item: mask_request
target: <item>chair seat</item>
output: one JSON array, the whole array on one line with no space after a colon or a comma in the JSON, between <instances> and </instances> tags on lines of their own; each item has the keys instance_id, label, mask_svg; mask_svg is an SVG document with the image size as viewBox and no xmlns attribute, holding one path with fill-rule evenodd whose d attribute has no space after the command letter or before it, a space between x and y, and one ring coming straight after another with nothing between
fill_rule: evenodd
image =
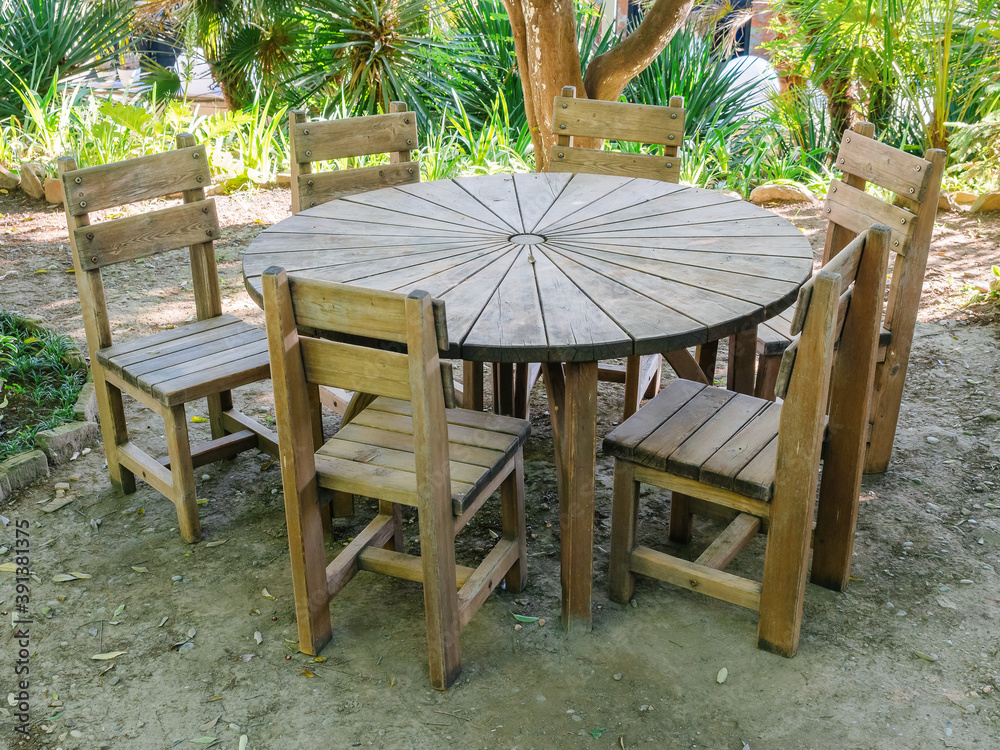
<instances>
[{"instance_id":1,"label":"chair seat","mask_svg":"<svg viewBox=\"0 0 1000 750\"><path fill-rule=\"evenodd\" d=\"M792 337L790 331L792 310L790 309L758 326L757 339L758 352L766 356L780 356L788 346ZM879 338L879 362L884 358L884 350L891 343L892 333L883 327L880 331Z\"/></svg>"},{"instance_id":2,"label":"chair seat","mask_svg":"<svg viewBox=\"0 0 1000 750\"><path fill-rule=\"evenodd\" d=\"M316 467L320 485L330 489L382 499L413 506L417 504L417 484L410 402L380 396L316 452ZM461 515L523 445L530 431L530 423L523 420L463 409L447 409L450 467L454 515Z\"/></svg>"},{"instance_id":3,"label":"chair seat","mask_svg":"<svg viewBox=\"0 0 1000 750\"><path fill-rule=\"evenodd\" d=\"M619 459L735 492L746 497L766 502L772 500L781 404L686 380L672 382L653 399L606 437L603 443L604 452Z\"/></svg>"},{"instance_id":4,"label":"chair seat","mask_svg":"<svg viewBox=\"0 0 1000 750\"><path fill-rule=\"evenodd\" d=\"M167 406L175 406L222 391L268 378L270 372L266 332L230 315L221 315L99 350L96 355L100 365Z\"/></svg>"}]
</instances>

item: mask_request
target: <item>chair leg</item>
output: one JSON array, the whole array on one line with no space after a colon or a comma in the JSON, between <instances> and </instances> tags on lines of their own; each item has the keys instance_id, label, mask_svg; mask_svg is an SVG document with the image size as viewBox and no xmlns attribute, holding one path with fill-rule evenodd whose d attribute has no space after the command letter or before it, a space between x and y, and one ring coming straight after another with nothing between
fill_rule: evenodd
<instances>
[{"instance_id":1,"label":"chair leg","mask_svg":"<svg viewBox=\"0 0 1000 750\"><path fill-rule=\"evenodd\" d=\"M695 359L710 384L714 384L714 379L717 360L719 342L717 340L704 343L696 347Z\"/></svg>"},{"instance_id":2,"label":"chair leg","mask_svg":"<svg viewBox=\"0 0 1000 750\"><path fill-rule=\"evenodd\" d=\"M775 387L782 357L779 355L767 355L761 354L759 358L759 368L755 384L754 395L759 398L765 399L771 401L775 401Z\"/></svg>"},{"instance_id":3,"label":"chair leg","mask_svg":"<svg viewBox=\"0 0 1000 750\"><path fill-rule=\"evenodd\" d=\"M750 394L754 393L754 368L756 361L756 351L757 331L756 327L752 327L729 337L729 359L727 377L727 385L728 389L739 393Z\"/></svg>"},{"instance_id":4,"label":"chair leg","mask_svg":"<svg viewBox=\"0 0 1000 750\"><path fill-rule=\"evenodd\" d=\"M906 361L903 361L902 373L892 373L887 362L879 362L876 367L871 402L870 412L871 434L866 448L863 473L882 473L886 471L890 460L901 406L902 392L905 380Z\"/></svg>"},{"instance_id":5,"label":"chair leg","mask_svg":"<svg viewBox=\"0 0 1000 750\"><path fill-rule=\"evenodd\" d=\"M121 465L118 460L117 446L129 440L121 390L104 380L100 367L95 364L93 370L99 409L100 423L111 484L116 491L124 495L136 493L135 477L133 472Z\"/></svg>"},{"instance_id":6,"label":"chair leg","mask_svg":"<svg viewBox=\"0 0 1000 750\"><path fill-rule=\"evenodd\" d=\"M634 479L634 465L627 461L615 460L609 578L609 596L613 601L624 604L628 602L634 594L635 576L630 567L630 559L637 542L637 530L639 503L639 485Z\"/></svg>"},{"instance_id":7,"label":"chair leg","mask_svg":"<svg viewBox=\"0 0 1000 750\"><path fill-rule=\"evenodd\" d=\"M484 403L484 362L463 361L463 408L476 411L483 411Z\"/></svg>"},{"instance_id":8,"label":"chair leg","mask_svg":"<svg viewBox=\"0 0 1000 750\"><path fill-rule=\"evenodd\" d=\"M460 629L453 526L450 503L430 501L418 506L418 518L421 547L425 615L428 643L428 656L431 685L433 689L446 690L461 673Z\"/></svg>"},{"instance_id":9,"label":"chair leg","mask_svg":"<svg viewBox=\"0 0 1000 750\"><path fill-rule=\"evenodd\" d=\"M668 531L668 538L673 542L683 544L690 543L693 533L693 514L691 510L691 497L671 490L670 517Z\"/></svg>"},{"instance_id":10,"label":"chair leg","mask_svg":"<svg viewBox=\"0 0 1000 750\"><path fill-rule=\"evenodd\" d=\"M788 657L794 656L798 646L812 534L814 492L809 492L809 502L790 493L784 495L778 491L771 503L771 522L768 532L759 613L758 638L757 645L760 649Z\"/></svg>"},{"instance_id":11,"label":"chair leg","mask_svg":"<svg viewBox=\"0 0 1000 750\"><path fill-rule=\"evenodd\" d=\"M405 551L402 521L402 505L380 500L379 505L378 513L391 516L393 528L393 535L382 548L402 553Z\"/></svg>"},{"instance_id":12,"label":"chair leg","mask_svg":"<svg viewBox=\"0 0 1000 750\"><path fill-rule=\"evenodd\" d=\"M513 416L523 419L529 419L529 405L531 384L530 379L531 364L527 363L519 363L515 365L514 374Z\"/></svg>"},{"instance_id":13,"label":"chair leg","mask_svg":"<svg viewBox=\"0 0 1000 750\"><path fill-rule=\"evenodd\" d=\"M514 416L514 365L510 363L493 363L494 413L501 415Z\"/></svg>"},{"instance_id":14,"label":"chair leg","mask_svg":"<svg viewBox=\"0 0 1000 750\"><path fill-rule=\"evenodd\" d=\"M517 594L526 586L527 580L525 500L523 453L519 450L514 460L514 468L501 485L502 532L504 538L516 540L518 549L518 558L505 575L505 581L507 590Z\"/></svg>"},{"instance_id":15,"label":"chair leg","mask_svg":"<svg viewBox=\"0 0 1000 750\"><path fill-rule=\"evenodd\" d=\"M640 384L642 365L642 357L637 355L626 357L626 364L623 422L635 413L638 409L643 395L640 391Z\"/></svg>"},{"instance_id":16,"label":"chair leg","mask_svg":"<svg viewBox=\"0 0 1000 750\"><path fill-rule=\"evenodd\" d=\"M172 499L176 507L180 532L183 539L190 544L200 541L201 533L192 460L184 404L179 405L165 408L163 412L166 433L167 451L171 464L172 486Z\"/></svg>"},{"instance_id":17,"label":"chair leg","mask_svg":"<svg viewBox=\"0 0 1000 750\"><path fill-rule=\"evenodd\" d=\"M227 433L224 426L223 419L223 412L231 410L233 406L232 392L227 390L216 394L212 394L207 397L207 401L211 434L213 439L224 437Z\"/></svg>"}]
</instances>

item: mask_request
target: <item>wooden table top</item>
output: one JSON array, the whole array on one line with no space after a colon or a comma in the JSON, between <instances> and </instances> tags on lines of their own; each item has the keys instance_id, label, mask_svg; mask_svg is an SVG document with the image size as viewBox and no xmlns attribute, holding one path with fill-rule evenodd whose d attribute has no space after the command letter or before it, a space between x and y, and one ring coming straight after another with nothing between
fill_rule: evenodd
<instances>
[{"instance_id":1,"label":"wooden table top","mask_svg":"<svg viewBox=\"0 0 1000 750\"><path fill-rule=\"evenodd\" d=\"M669 351L725 337L767 319L794 303L799 285L811 274L813 255L806 237L788 222L765 209L713 191L649 180L581 174L500 174L421 183L358 194L308 209L269 228L253 241L242 262L247 291L262 305L261 273L272 265L283 266L289 273L388 290L422 289L445 300L452 357L478 361L519 362L582 362Z\"/></svg>"}]
</instances>

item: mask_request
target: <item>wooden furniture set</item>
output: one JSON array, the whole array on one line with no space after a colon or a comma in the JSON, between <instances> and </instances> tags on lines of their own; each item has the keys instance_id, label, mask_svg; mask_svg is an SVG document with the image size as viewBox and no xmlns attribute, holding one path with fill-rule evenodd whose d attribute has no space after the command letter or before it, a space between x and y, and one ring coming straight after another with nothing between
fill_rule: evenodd
<instances>
[{"instance_id":1,"label":"wooden furniture set","mask_svg":"<svg viewBox=\"0 0 1000 750\"><path fill-rule=\"evenodd\" d=\"M243 259L246 289L265 310L267 334L222 312L212 241L219 235L204 149L182 135L174 152L83 170L63 159L60 170L112 484L133 493L136 473L175 503L184 540L200 539L193 468L252 447L280 455L301 651L315 654L331 639L330 602L360 569L423 582L431 684L445 690L461 670L459 632L499 582L517 592L526 582L523 458L527 421L482 413L482 362L494 362L494 387L499 412L526 415L527 393L539 369L546 380L559 484L564 628L590 630L591 616L597 384L600 377L626 383L626 421L604 440L604 450L616 458L611 565L612 599L628 601L637 572L760 610L759 646L791 657L797 646L819 461L825 459L811 577L832 589L846 586L865 442L869 467L884 467L891 447L943 164L940 151L920 159L873 142L868 131L847 133L836 161L846 177L833 183L825 209L831 221L822 271L809 280L813 255L801 232L770 212L720 194L678 185L683 101L659 108L576 99L570 86L555 101L552 173L419 182L415 117L399 102L384 116L310 123L301 111L290 115L293 216L260 234ZM198 322L139 340L112 345L101 267L190 246ZM689 542L694 512L729 521L723 535L692 563L640 546L637 528L639 483L671 489L670 539ZM325 558L322 515L331 498L358 494L379 500L376 518L330 563ZM499 488L504 534L476 570L455 565L454 536ZM157 461L128 440L122 392L164 416L168 456ZM230 389L271 376L274 382L278 435L234 410ZM769 534L762 584L722 570L759 531ZM729 367L732 392L711 386L717 340L730 335L732 350L761 354L754 397L752 355ZM91 225L90 212L177 192L184 204ZM191 450L184 403L207 397L213 440ZM665 155L618 154L585 147L600 137L662 144ZM316 173L314 162L387 153L389 164ZM418 508L420 556L406 555L401 522L401 505ZM465 409L452 409L451 372L442 357L465 360ZM338 434L325 442L319 417L321 402L346 415ZM681 377L639 411L641 397L656 394L663 354ZM862 191L867 180L898 194L905 206L891 206ZM888 251L896 253L883 329L880 325ZM621 356L628 364L616 370L597 363ZM795 314L776 318L798 294Z\"/></svg>"}]
</instances>

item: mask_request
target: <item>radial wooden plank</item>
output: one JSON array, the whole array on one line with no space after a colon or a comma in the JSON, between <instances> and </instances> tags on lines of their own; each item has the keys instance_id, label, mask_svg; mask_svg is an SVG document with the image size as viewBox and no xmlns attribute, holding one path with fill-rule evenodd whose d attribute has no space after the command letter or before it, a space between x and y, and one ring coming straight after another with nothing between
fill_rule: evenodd
<instances>
[{"instance_id":1,"label":"radial wooden plank","mask_svg":"<svg viewBox=\"0 0 1000 750\"><path fill-rule=\"evenodd\" d=\"M524 230L531 233L569 183L573 175L567 173L559 175L533 174L514 174L514 186L518 196Z\"/></svg>"},{"instance_id":2,"label":"radial wooden plank","mask_svg":"<svg viewBox=\"0 0 1000 750\"><path fill-rule=\"evenodd\" d=\"M402 259L394 266L386 263L381 269L373 262L359 264L357 271L353 268L344 269L340 267L315 269L310 272L311 277L353 284L374 289L395 290L403 288L412 289L414 284L434 274L447 271L463 263L488 255L495 255L498 250L496 244L488 247L481 247L443 252L437 257L419 256Z\"/></svg>"},{"instance_id":3,"label":"radial wooden plank","mask_svg":"<svg viewBox=\"0 0 1000 750\"><path fill-rule=\"evenodd\" d=\"M773 216L731 221L720 219L700 224L693 224L678 226L666 223L656 226L644 226L640 227L618 226L607 229L595 227L573 233L572 238L595 240L626 237L634 241L643 241L648 238L703 237L721 238L772 237L796 236L800 232L782 218Z\"/></svg>"},{"instance_id":4,"label":"radial wooden plank","mask_svg":"<svg viewBox=\"0 0 1000 750\"><path fill-rule=\"evenodd\" d=\"M684 186L671 185L675 190L673 192L622 208L615 208L613 212L599 211L595 215L581 216L575 221L565 222L558 228L562 231L571 231L596 226L609 227L626 222L631 224L636 221L662 216L668 216L671 222L680 219L677 215L711 210L728 212L739 207L748 209L745 215L758 215L761 208L729 196L723 196L723 201L709 191L684 190Z\"/></svg>"},{"instance_id":5,"label":"radial wooden plank","mask_svg":"<svg viewBox=\"0 0 1000 750\"><path fill-rule=\"evenodd\" d=\"M510 245L495 261L482 269L471 279L464 283L456 285L450 290L440 295L446 306L449 336L452 344L450 356L462 357L461 344L512 265L520 255L520 248Z\"/></svg>"},{"instance_id":6,"label":"radial wooden plank","mask_svg":"<svg viewBox=\"0 0 1000 750\"><path fill-rule=\"evenodd\" d=\"M577 174L544 218L538 225L536 231L543 234L567 227L584 218L613 216L616 212L659 197L691 190L687 187L665 182L617 177ZM607 185L609 180L618 180L619 184L613 186L612 190L601 192L602 188Z\"/></svg>"},{"instance_id":7,"label":"radial wooden plank","mask_svg":"<svg viewBox=\"0 0 1000 750\"><path fill-rule=\"evenodd\" d=\"M636 294L656 301L697 321L705 331L708 340L715 340L749 324L758 322L764 318L763 306L757 303L746 302L717 293L707 288L700 288L678 283L640 270L611 263L567 250L553 244L563 257L568 257L594 272L619 283ZM624 327L631 316L626 310L626 318L614 316L616 321ZM654 353L658 351L637 351L636 354Z\"/></svg>"},{"instance_id":8,"label":"radial wooden plank","mask_svg":"<svg viewBox=\"0 0 1000 750\"><path fill-rule=\"evenodd\" d=\"M482 205L484 209L498 216L507 224L513 227L516 233L525 232L517 195L514 185L513 175L494 175L492 179L483 179L472 177L454 179L454 182Z\"/></svg>"},{"instance_id":9,"label":"radial wooden plank","mask_svg":"<svg viewBox=\"0 0 1000 750\"><path fill-rule=\"evenodd\" d=\"M472 213L433 201L427 200L420 195L392 188L385 190L377 190L350 196L344 201L382 208L409 216L431 219L447 224L463 226L471 226L492 231L503 230L494 217L492 222L487 220L491 216L482 211Z\"/></svg>"},{"instance_id":10,"label":"radial wooden plank","mask_svg":"<svg viewBox=\"0 0 1000 750\"><path fill-rule=\"evenodd\" d=\"M560 270L635 341L654 342L665 351L695 345L703 342L704 328L701 323L653 299L638 293L621 283L591 270L568 257L555 252L551 246L539 251L559 266Z\"/></svg>"},{"instance_id":11,"label":"radial wooden plank","mask_svg":"<svg viewBox=\"0 0 1000 750\"><path fill-rule=\"evenodd\" d=\"M598 250L616 254L622 257L622 262L629 263L632 258L643 259L653 258L681 266L689 266L697 270L717 270L774 281L794 282L797 286L810 276L800 257L753 254L723 253L671 248L650 248L621 244L609 244L587 243L574 239L574 246L581 252Z\"/></svg>"},{"instance_id":12,"label":"radial wooden plank","mask_svg":"<svg viewBox=\"0 0 1000 750\"><path fill-rule=\"evenodd\" d=\"M632 338L619 326L585 293L564 274L547 256L534 253L534 270L544 325L549 343L549 355L579 358L588 357L595 361L631 355L633 346ZM564 352L560 352L559 342L567 342Z\"/></svg>"},{"instance_id":13,"label":"radial wooden plank","mask_svg":"<svg viewBox=\"0 0 1000 750\"><path fill-rule=\"evenodd\" d=\"M513 225L507 223L499 216L485 209L483 204L452 180L437 180L439 181L424 182L414 185L400 186L395 189L424 200L445 206L465 215L474 216L481 222L494 227L500 231L507 231L512 233L518 231Z\"/></svg>"},{"instance_id":14,"label":"radial wooden plank","mask_svg":"<svg viewBox=\"0 0 1000 750\"><path fill-rule=\"evenodd\" d=\"M464 340L462 350L464 359L500 362L524 361L535 362L547 359L550 355L541 308L534 277L533 264L528 253L522 248L508 271Z\"/></svg>"},{"instance_id":15,"label":"radial wooden plank","mask_svg":"<svg viewBox=\"0 0 1000 750\"><path fill-rule=\"evenodd\" d=\"M585 235L573 236L573 242L579 244L599 244L609 246L616 245L634 249L638 248L650 251L665 250L685 250L695 252L702 252L714 255L757 255L787 257L803 262L807 241L801 233L797 236L793 234L778 236L725 236L726 242L722 242L724 235L643 237L640 241L620 233L597 238Z\"/></svg>"},{"instance_id":16,"label":"radial wooden plank","mask_svg":"<svg viewBox=\"0 0 1000 750\"><path fill-rule=\"evenodd\" d=\"M668 280L675 281L744 301L762 305L776 301L783 302L790 296L789 303L794 299L801 282L791 282L743 274L738 263L731 270L726 271L673 263L659 258L628 256L599 249L587 249L575 245L575 255L581 255L639 271Z\"/></svg>"}]
</instances>

